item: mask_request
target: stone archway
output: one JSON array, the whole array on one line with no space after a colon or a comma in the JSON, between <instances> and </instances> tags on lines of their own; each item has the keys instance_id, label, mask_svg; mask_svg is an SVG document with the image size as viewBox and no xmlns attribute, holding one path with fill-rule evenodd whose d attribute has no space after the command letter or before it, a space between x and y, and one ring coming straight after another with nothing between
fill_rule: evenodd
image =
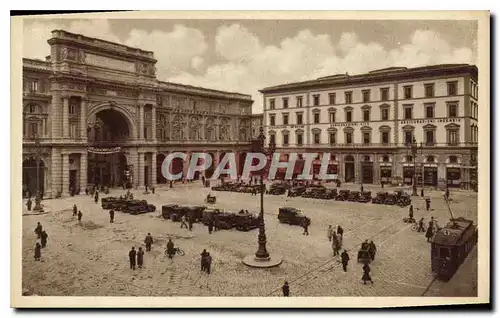
<instances>
[{"instance_id":1,"label":"stone archway","mask_svg":"<svg viewBox=\"0 0 500 318\"><path fill-rule=\"evenodd\" d=\"M135 116L133 113L136 110L132 110L127 107L113 102L106 102L93 106L87 116L87 125L93 124L93 121L97 114L102 113L107 113L115 115L115 116L110 115L109 117L113 117L116 119L123 120L127 123L129 134L130 139L138 139L138 128L136 123Z\"/></svg>"},{"instance_id":2,"label":"stone archway","mask_svg":"<svg viewBox=\"0 0 500 318\"><path fill-rule=\"evenodd\" d=\"M355 160L353 156L351 155L346 155L344 158L344 176L345 182L354 182L355 180Z\"/></svg>"},{"instance_id":3,"label":"stone archway","mask_svg":"<svg viewBox=\"0 0 500 318\"><path fill-rule=\"evenodd\" d=\"M163 176L162 170L162 166L164 161L166 157L166 155L162 153L158 153L157 155L156 153L156 166L157 164L156 171L157 173L156 178L157 184L165 184L167 183L167 179Z\"/></svg>"},{"instance_id":4,"label":"stone archway","mask_svg":"<svg viewBox=\"0 0 500 318\"><path fill-rule=\"evenodd\" d=\"M32 197L36 195L37 186L39 187L40 193L44 194L45 166L44 160L40 159L38 167L38 181L37 178L37 163L35 158L31 157L23 161L22 166L22 181L23 197Z\"/></svg>"}]
</instances>

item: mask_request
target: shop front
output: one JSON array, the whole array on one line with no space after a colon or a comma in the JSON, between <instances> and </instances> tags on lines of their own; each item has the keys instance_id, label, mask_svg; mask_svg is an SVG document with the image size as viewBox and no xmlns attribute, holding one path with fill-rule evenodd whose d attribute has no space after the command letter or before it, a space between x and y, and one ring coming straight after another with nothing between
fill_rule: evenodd
<instances>
[{"instance_id":1,"label":"shop front","mask_svg":"<svg viewBox=\"0 0 500 318\"><path fill-rule=\"evenodd\" d=\"M386 184L391 184L392 182L392 165L388 164L380 164L380 173L381 183Z\"/></svg>"},{"instance_id":2,"label":"shop front","mask_svg":"<svg viewBox=\"0 0 500 318\"><path fill-rule=\"evenodd\" d=\"M438 170L437 165L425 165L423 169L424 176L423 181L424 186L437 186L438 184Z\"/></svg>"},{"instance_id":3,"label":"shop front","mask_svg":"<svg viewBox=\"0 0 500 318\"><path fill-rule=\"evenodd\" d=\"M364 184L372 184L373 182L373 162L366 162L364 161L360 163L361 165L361 182Z\"/></svg>"},{"instance_id":4,"label":"shop front","mask_svg":"<svg viewBox=\"0 0 500 318\"><path fill-rule=\"evenodd\" d=\"M451 166L453 167L448 166L446 169L446 174L447 186L449 187L453 187L455 188L460 187L461 179L461 171L460 167Z\"/></svg>"},{"instance_id":5,"label":"shop front","mask_svg":"<svg viewBox=\"0 0 500 318\"><path fill-rule=\"evenodd\" d=\"M413 183L414 173L414 169L413 165L411 166L404 166L403 169L403 183L406 185L412 185Z\"/></svg>"}]
</instances>

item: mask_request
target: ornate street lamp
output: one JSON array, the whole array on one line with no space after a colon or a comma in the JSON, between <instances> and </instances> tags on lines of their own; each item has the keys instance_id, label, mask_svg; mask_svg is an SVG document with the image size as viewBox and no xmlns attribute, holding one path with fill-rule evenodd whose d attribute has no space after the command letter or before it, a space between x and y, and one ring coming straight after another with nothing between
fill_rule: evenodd
<instances>
[{"instance_id":1,"label":"ornate street lamp","mask_svg":"<svg viewBox=\"0 0 500 318\"><path fill-rule=\"evenodd\" d=\"M418 196L417 189L417 183L416 164L416 156L417 152L419 149L423 149L423 146L421 142L419 147L414 136L411 144L410 147L412 155L413 163L413 179L412 192L412 196Z\"/></svg>"},{"instance_id":2,"label":"ornate street lamp","mask_svg":"<svg viewBox=\"0 0 500 318\"><path fill-rule=\"evenodd\" d=\"M36 135L34 136L35 142L36 166L36 190L35 205L33 209L33 211L38 212L43 212L43 208L41 205L41 197L39 179L39 168L40 164L41 148L40 141L39 137Z\"/></svg>"},{"instance_id":3,"label":"ornate street lamp","mask_svg":"<svg viewBox=\"0 0 500 318\"><path fill-rule=\"evenodd\" d=\"M264 181L264 174L268 171L269 167L266 163L266 167L260 171L260 185L261 189L260 196L260 211L259 218L260 222L259 226L258 243L258 248L257 253L246 256L243 260L244 264L251 267L264 268L276 267L282 263L282 258L277 255L270 255L266 248L267 240L265 232L264 207L264 194L265 190ZM260 133L258 137L259 141L259 149L254 150L262 153L266 155L266 157L270 156L271 158L276 149L274 141L272 139L267 149L264 148L265 137L261 126L260 128Z\"/></svg>"}]
</instances>

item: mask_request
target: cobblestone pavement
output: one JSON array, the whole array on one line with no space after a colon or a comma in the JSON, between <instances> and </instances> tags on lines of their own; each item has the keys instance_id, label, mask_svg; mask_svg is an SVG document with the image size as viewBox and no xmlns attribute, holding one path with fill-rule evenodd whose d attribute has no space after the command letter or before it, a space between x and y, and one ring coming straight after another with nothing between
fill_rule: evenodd
<instances>
[{"instance_id":1,"label":"cobblestone pavement","mask_svg":"<svg viewBox=\"0 0 500 318\"><path fill-rule=\"evenodd\" d=\"M249 232L219 231L210 235L206 227L196 223L192 232L160 217L161 205L173 203L200 205L210 190L194 183L168 188L158 188L155 194L143 195L141 190L133 191L135 198L144 198L157 206L157 212L136 216L115 212L115 223L110 225L108 211L104 210L89 197L82 195L66 199L46 200L42 203L52 211L48 215L23 215L23 286L38 295L112 296L280 296L282 283L288 279L292 296L423 296L474 296L477 292L477 254L472 253L456 276L448 283L434 282L430 267L430 247L422 234L415 232L401 219L407 216L408 208L381 205L271 196L265 196L265 218L269 252L282 254L284 261L281 266L269 269L255 269L246 267L241 261L243 257L256 252L258 229ZM217 195L217 207L233 211L243 208L255 213L259 212L259 198L248 194L211 191ZM363 285L360 280L362 275L361 265L355 261L358 248L364 239L371 239L377 244L378 252L372 267L373 285ZM339 223L344 229L344 245L351 257L347 273L343 272L338 258L333 257L330 243L325 234L329 224L336 227ZM280 206L293 206L299 208L312 219L309 236L304 236L300 227L280 224L276 218ZM442 192L428 192L432 199L432 211L425 212L423 198L414 198L415 218L434 216L440 225L450 218L442 196ZM473 192L453 192L451 205L455 215L477 220L477 196ZM143 239L149 231L155 239L152 252L146 253L144 260L145 268L133 271L128 268L128 252L132 246L144 246ZM36 238L33 232L38 220L49 233L48 246L42 250L42 262L34 262L33 255ZM175 244L185 251L186 256L175 256L173 261L166 259L163 254L168 237L172 237ZM200 272L200 253L205 248L213 257L212 272L209 276ZM76 203L83 214L82 224L72 217L72 205ZM110 195L119 196L123 190L112 190ZM381 190L370 186L371 191Z\"/></svg>"}]
</instances>

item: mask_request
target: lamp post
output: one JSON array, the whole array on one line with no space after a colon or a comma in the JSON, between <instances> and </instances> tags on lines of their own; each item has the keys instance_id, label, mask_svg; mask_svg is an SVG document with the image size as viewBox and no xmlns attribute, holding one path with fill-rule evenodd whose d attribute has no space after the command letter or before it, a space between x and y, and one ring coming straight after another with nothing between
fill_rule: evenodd
<instances>
[{"instance_id":1,"label":"lamp post","mask_svg":"<svg viewBox=\"0 0 500 318\"><path fill-rule=\"evenodd\" d=\"M36 134L34 137L35 141L35 145L36 165L36 188L35 207L34 205L33 211L38 212L43 212L43 208L41 205L41 197L39 179L39 171L40 161L41 151L40 140Z\"/></svg>"},{"instance_id":2,"label":"lamp post","mask_svg":"<svg viewBox=\"0 0 500 318\"><path fill-rule=\"evenodd\" d=\"M260 173L260 208L259 221L258 248L257 253L246 256L243 260L244 264L251 267L264 268L276 267L282 263L282 258L277 255L270 255L266 248L267 240L265 231L264 208L264 174L268 169L266 164L266 168L262 169ZM270 143L268 149L264 149L264 144L265 138L262 126L258 137L259 141L259 147L258 151L268 156L272 156L275 150L275 145L272 139Z\"/></svg>"},{"instance_id":3,"label":"lamp post","mask_svg":"<svg viewBox=\"0 0 500 318\"><path fill-rule=\"evenodd\" d=\"M413 163L413 179L412 192L412 196L418 196L417 189L417 183L416 164L416 156L418 149L422 149L423 147L421 142L419 147L416 141L414 136L411 144L410 147L412 155Z\"/></svg>"}]
</instances>

